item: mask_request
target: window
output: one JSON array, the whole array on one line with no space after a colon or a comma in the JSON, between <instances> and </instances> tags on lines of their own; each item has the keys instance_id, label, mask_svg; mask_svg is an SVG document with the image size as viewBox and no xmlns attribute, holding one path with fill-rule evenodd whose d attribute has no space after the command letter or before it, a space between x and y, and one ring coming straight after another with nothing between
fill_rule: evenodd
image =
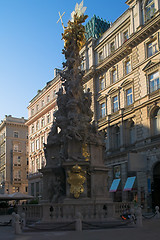
<instances>
[{"instance_id":1,"label":"window","mask_svg":"<svg viewBox=\"0 0 160 240\"><path fill-rule=\"evenodd\" d=\"M112 83L115 83L117 79L117 73L115 68L113 71L112 69L111 76Z\"/></svg>"},{"instance_id":2,"label":"window","mask_svg":"<svg viewBox=\"0 0 160 240\"><path fill-rule=\"evenodd\" d=\"M14 144L13 146L13 150L16 152L18 152L18 144Z\"/></svg>"},{"instance_id":3,"label":"window","mask_svg":"<svg viewBox=\"0 0 160 240\"><path fill-rule=\"evenodd\" d=\"M154 15L155 9L154 0L149 0L146 2L145 9L145 19L146 21L150 19L152 19L150 18Z\"/></svg>"},{"instance_id":4,"label":"window","mask_svg":"<svg viewBox=\"0 0 160 240\"><path fill-rule=\"evenodd\" d=\"M50 95L48 95L47 98L47 102L50 102Z\"/></svg>"},{"instance_id":5,"label":"window","mask_svg":"<svg viewBox=\"0 0 160 240\"><path fill-rule=\"evenodd\" d=\"M37 139L36 142L36 150L39 150L39 139Z\"/></svg>"},{"instance_id":6,"label":"window","mask_svg":"<svg viewBox=\"0 0 160 240\"><path fill-rule=\"evenodd\" d=\"M13 135L14 138L18 138L19 136L19 135L17 131L15 131Z\"/></svg>"},{"instance_id":7,"label":"window","mask_svg":"<svg viewBox=\"0 0 160 240\"><path fill-rule=\"evenodd\" d=\"M114 139L113 144L114 142L114 148L117 149L120 147L120 129L117 125L114 129Z\"/></svg>"},{"instance_id":8,"label":"window","mask_svg":"<svg viewBox=\"0 0 160 240\"><path fill-rule=\"evenodd\" d=\"M125 74L129 74L131 71L131 61L129 60L128 59L125 63Z\"/></svg>"},{"instance_id":9,"label":"window","mask_svg":"<svg viewBox=\"0 0 160 240\"><path fill-rule=\"evenodd\" d=\"M152 119L153 125L153 134L155 135L160 134L160 108L158 108L154 111Z\"/></svg>"},{"instance_id":10,"label":"window","mask_svg":"<svg viewBox=\"0 0 160 240\"><path fill-rule=\"evenodd\" d=\"M112 69L111 75L111 79L112 83L115 83L117 80L117 73L115 68L113 71Z\"/></svg>"},{"instance_id":11,"label":"window","mask_svg":"<svg viewBox=\"0 0 160 240\"><path fill-rule=\"evenodd\" d=\"M56 90L54 90L53 93L53 98L56 98Z\"/></svg>"},{"instance_id":12,"label":"window","mask_svg":"<svg viewBox=\"0 0 160 240\"><path fill-rule=\"evenodd\" d=\"M21 162L21 156L18 156L17 159L17 163L20 164Z\"/></svg>"},{"instance_id":13,"label":"window","mask_svg":"<svg viewBox=\"0 0 160 240\"><path fill-rule=\"evenodd\" d=\"M113 97L113 112L119 111L118 110L118 96L114 96L116 97Z\"/></svg>"},{"instance_id":14,"label":"window","mask_svg":"<svg viewBox=\"0 0 160 240\"><path fill-rule=\"evenodd\" d=\"M14 166L20 166L21 164L21 156L14 156L13 160Z\"/></svg>"},{"instance_id":15,"label":"window","mask_svg":"<svg viewBox=\"0 0 160 240\"><path fill-rule=\"evenodd\" d=\"M51 114L48 114L47 117L47 123L50 123L51 121Z\"/></svg>"},{"instance_id":16,"label":"window","mask_svg":"<svg viewBox=\"0 0 160 240\"><path fill-rule=\"evenodd\" d=\"M110 48L111 54L114 50L115 52L115 42L114 41L110 43Z\"/></svg>"},{"instance_id":17,"label":"window","mask_svg":"<svg viewBox=\"0 0 160 240\"><path fill-rule=\"evenodd\" d=\"M149 81L150 93L151 93L159 89L160 88L159 83L159 72L157 71L149 75L148 76Z\"/></svg>"},{"instance_id":18,"label":"window","mask_svg":"<svg viewBox=\"0 0 160 240\"><path fill-rule=\"evenodd\" d=\"M33 141L31 144L31 152L34 152L35 149L34 148L35 146Z\"/></svg>"},{"instance_id":19,"label":"window","mask_svg":"<svg viewBox=\"0 0 160 240\"><path fill-rule=\"evenodd\" d=\"M41 105L43 108L44 104L44 100L42 100Z\"/></svg>"},{"instance_id":20,"label":"window","mask_svg":"<svg viewBox=\"0 0 160 240\"><path fill-rule=\"evenodd\" d=\"M18 192L19 192L19 187L14 187L12 188L13 192L13 193Z\"/></svg>"},{"instance_id":21,"label":"window","mask_svg":"<svg viewBox=\"0 0 160 240\"><path fill-rule=\"evenodd\" d=\"M32 173L36 172L35 171L35 163L33 159L32 161Z\"/></svg>"},{"instance_id":22,"label":"window","mask_svg":"<svg viewBox=\"0 0 160 240\"><path fill-rule=\"evenodd\" d=\"M100 63L103 59L103 51L99 52L98 58Z\"/></svg>"},{"instance_id":23,"label":"window","mask_svg":"<svg viewBox=\"0 0 160 240\"><path fill-rule=\"evenodd\" d=\"M41 138L41 147L43 147L44 142L45 144L45 139L43 135Z\"/></svg>"},{"instance_id":24,"label":"window","mask_svg":"<svg viewBox=\"0 0 160 240\"><path fill-rule=\"evenodd\" d=\"M32 125L31 129L31 133L34 133L34 125Z\"/></svg>"},{"instance_id":25,"label":"window","mask_svg":"<svg viewBox=\"0 0 160 240\"><path fill-rule=\"evenodd\" d=\"M34 114L34 109L31 109L31 116L35 115Z\"/></svg>"},{"instance_id":26,"label":"window","mask_svg":"<svg viewBox=\"0 0 160 240\"><path fill-rule=\"evenodd\" d=\"M126 90L126 94L127 106L131 105L133 103L133 99L132 88L130 88Z\"/></svg>"},{"instance_id":27,"label":"window","mask_svg":"<svg viewBox=\"0 0 160 240\"><path fill-rule=\"evenodd\" d=\"M41 123L41 127L44 127L45 125L44 117L43 119L42 117Z\"/></svg>"},{"instance_id":28,"label":"window","mask_svg":"<svg viewBox=\"0 0 160 240\"><path fill-rule=\"evenodd\" d=\"M100 90L103 90L105 87L105 77L104 76L100 76L99 81L100 86Z\"/></svg>"},{"instance_id":29,"label":"window","mask_svg":"<svg viewBox=\"0 0 160 240\"><path fill-rule=\"evenodd\" d=\"M129 38L129 34L127 29L123 34L123 40L124 42L128 40Z\"/></svg>"},{"instance_id":30,"label":"window","mask_svg":"<svg viewBox=\"0 0 160 240\"><path fill-rule=\"evenodd\" d=\"M36 111L40 110L39 109L39 105L37 103L36 107Z\"/></svg>"},{"instance_id":31,"label":"window","mask_svg":"<svg viewBox=\"0 0 160 240\"><path fill-rule=\"evenodd\" d=\"M106 113L106 105L107 104L103 103L99 106L101 106L101 111L100 116L101 118L105 117Z\"/></svg>"},{"instance_id":32,"label":"window","mask_svg":"<svg viewBox=\"0 0 160 240\"><path fill-rule=\"evenodd\" d=\"M147 44L147 57L149 57L153 55L158 51L157 48L157 40L154 41Z\"/></svg>"},{"instance_id":33,"label":"window","mask_svg":"<svg viewBox=\"0 0 160 240\"><path fill-rule=\"evenodd\" d=\"M21 178L21 174L20 170L16 170L14 173L14 180L20 180Z\"/></svg>"},{"instance_id":34,"label":"window","mask_svg":"<svg viewBox=\"0 0 160 240\"><path fill-rule=\"evenodd\" d=\"M39 125L39 121L37 121L36 126L36 130L39 130L40 126Z\"/></svg>"}]
</instances>

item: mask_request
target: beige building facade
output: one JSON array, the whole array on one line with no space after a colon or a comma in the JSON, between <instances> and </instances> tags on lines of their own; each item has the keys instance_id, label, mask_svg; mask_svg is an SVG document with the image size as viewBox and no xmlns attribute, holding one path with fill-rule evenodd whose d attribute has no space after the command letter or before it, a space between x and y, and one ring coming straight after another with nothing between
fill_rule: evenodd
<instances>
[{"instance_id":1,"label":"beige building facade","mask_svg":"<svg viewBox=\"0 0 160 240\"><path fill-rule=\"evenodd\" d=\"M28 193L28 158L27 154L28 148L28 134L27 127L25 124L26 120L22 117L23 118L17 118L10 116L5 116L4 120L0 123L0 193L4 193L11 194L15 192Z\"/></svg>"},{"instance_id":2,"label":"beige building facade","mask_svg":"<svg viewBox=\"0 0 160 240\"><path fill-rule=\"evenodd\" d=\"M98 124L99 130L105 132L106 150L106 164L109 168L108 189L109 191L114 179L118 178L121 181L115 191L110 193L114 201L134 201L144 206L149 208L155 205L160 205L160 195L159 191L160 181L160 124L160 89L159 77L160 70L160 1L156 0L141 1L139 0L129 0L125 2L129 7L110 27L102 36L97 39L89 39L85 47L81 50L81 54L85 56L86 62L82 64L85 71L84 82L85 89L90 88L93 94L93 106L94 116ZM135 181L131 191L123 191L128 177L135 177Z\"/></svg>"},{"instance_id":3,"label":"beige building facade","mask_svg":"<svg viewBox=\"0 0 160 240\"><path fill-rule=\"evenodd\" d=\"M28 127L28 132L29 164L29 173L28 178L29 190L29 194L33 195L37 199L41 198L42 192L42 174L38 170L44 167L46 163L44 152L43 147L44 149L44 143L47 143L47 138L54 119L53 113L57 110L57 105L56 101L57 97L57 93L59 89L61 83L60 82L59 70L55 68L55 75L54 79L47 83L43 89L38 91L37 95L30 101L28 108L29 116L28 120L26 124Z\"/></svg>"}]
</instances>

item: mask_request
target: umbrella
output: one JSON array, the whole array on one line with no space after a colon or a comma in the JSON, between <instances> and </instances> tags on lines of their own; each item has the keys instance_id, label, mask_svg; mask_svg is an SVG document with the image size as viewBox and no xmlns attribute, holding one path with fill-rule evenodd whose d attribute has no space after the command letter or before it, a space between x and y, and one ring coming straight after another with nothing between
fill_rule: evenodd
<instances>
[{"instance_id":1,"label":"umbrella","mask_svg":"<svg viewBox=\"0 0 160 240\"><path fill-rule=\"evenodd\" d=\"M20 200L31 199L35 198L33 196L25 194L19 192L15 192L15 193L9 195L11 200Z\"/></svg>"},{"instance_id":2,"label":"umbrella","mask_svg":"<svg viewBox=\"0 0 160 240\"><path fill-rule=\"evenodd\" d=\"M9 194L0 194L0 200L11 200L11 198Z\"/></svg>"}]
</instances>

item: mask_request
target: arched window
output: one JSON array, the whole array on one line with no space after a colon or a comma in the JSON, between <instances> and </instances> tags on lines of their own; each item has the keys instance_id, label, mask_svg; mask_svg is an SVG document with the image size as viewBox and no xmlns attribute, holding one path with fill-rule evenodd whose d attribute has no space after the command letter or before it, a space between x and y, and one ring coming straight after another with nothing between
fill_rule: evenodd
<instances>
[{"instance_id":1,"label":"arched window","mask_svg":"<svg viewBox=\"0 0 160 240\"><path fill-rule=\"evenodd\" d=\"M44 118L42 118L41 123L41 127L44 127L45 126L45 122Z\"/></svg>"},{"instance_id":2,"label":"arched window","mask_svg":"<svg viewBox=\"0 0 160 240\"><path fill-rule=\"evenodd\" d=\"M154 14L155 10L155 7L154 0L148 0L147 2L146 0L145 9L145 19L146 21L150 19L151 19L151 18Z\"/></svg>"},{"instance_id":3,"label":"arched window","mask_svg":"<svg viewBox=\"0 0 160 240\"><path fill-rule=\"evenodd\" d=\"M160 108L157 108L154 112L152 117L152 121L153 133L155 135L160 134Z\"/></svg>"}]
</instances>

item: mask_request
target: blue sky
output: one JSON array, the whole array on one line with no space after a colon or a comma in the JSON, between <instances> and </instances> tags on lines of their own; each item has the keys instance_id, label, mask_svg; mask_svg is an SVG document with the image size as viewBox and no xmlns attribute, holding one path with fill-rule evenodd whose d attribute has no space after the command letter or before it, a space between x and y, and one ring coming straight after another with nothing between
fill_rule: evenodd
<instances>
[{"instance_id":1,"label":"blue sky","mask_svg":"<svg viewBox=\"0 0 160 240\"><path fill-rule=\"evenodd\" d=\"M63 19L65 27L75 6L76 2L80 3L82 0L61 0L57 1L51 0L0 0L0 120L4 119L5 115L11 115L15 117L28 117L28 113L27 106L29 105L29 101L36 95L38 89L42 89L54 76L54 68L62 68L62 63L64 59L62 54L63 42L61 39L62 27L60 23L56 23L59 17L58 12L65 13ZM87 8L88 21L94 14L110 22L114 22L128 7L123 0L101 0L97 1L93 0L84 0L84 4Z\"/></svg>"}]
</instances>

